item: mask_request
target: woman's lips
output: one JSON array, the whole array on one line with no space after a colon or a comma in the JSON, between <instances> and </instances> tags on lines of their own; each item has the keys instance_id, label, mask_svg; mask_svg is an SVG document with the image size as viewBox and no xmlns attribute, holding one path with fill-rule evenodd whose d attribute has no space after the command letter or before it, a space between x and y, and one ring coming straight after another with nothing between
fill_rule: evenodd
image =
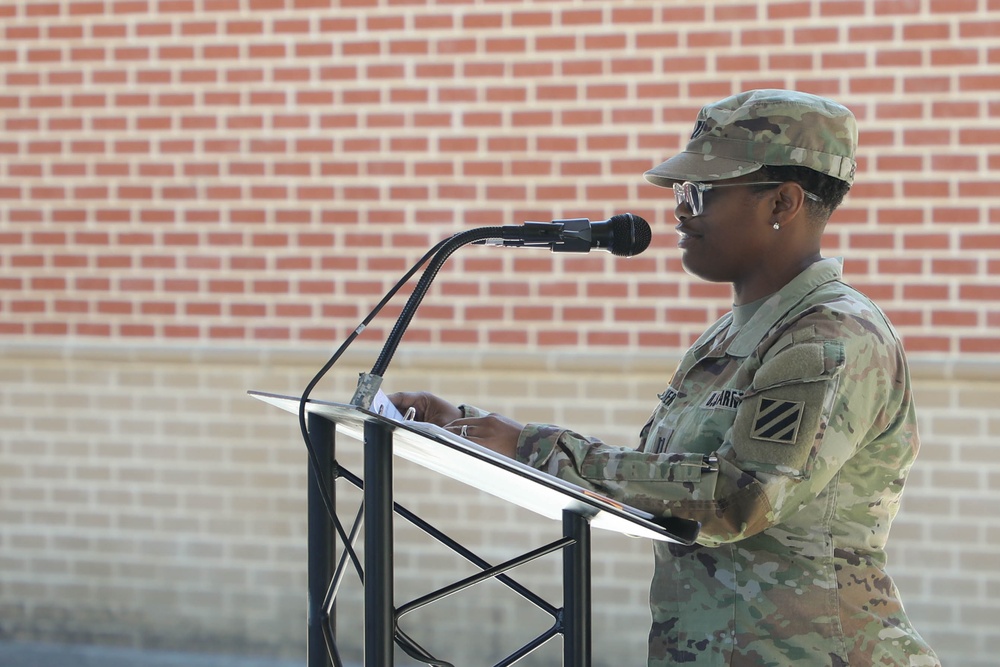
<instances>
[{"instance_id":1,"label":"woman's lips","mask_svg":"<svg viewBox=\"0 0 1000 667\"><path fill-rule=\"evenodd\" d=\"M675 230L679 236L677 243L678 247L684 248L692 242L700 238L700 235L694 233L691 229L686 227L683 225L676 225Z\"/></svg>"}]
</instances>

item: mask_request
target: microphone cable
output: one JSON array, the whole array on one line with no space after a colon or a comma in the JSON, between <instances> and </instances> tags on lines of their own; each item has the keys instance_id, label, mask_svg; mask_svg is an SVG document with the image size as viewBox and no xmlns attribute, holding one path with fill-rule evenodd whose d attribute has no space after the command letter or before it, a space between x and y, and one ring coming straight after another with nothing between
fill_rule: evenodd
<instances>
[{"instance_id":1,"label":"microphone cable","mask_svg":"<svg viewBox=\"0 0 1000 667\"><path fill-rule=\"evenodd\" d=\"M300 431L306 447L323 503L330 517L334 522L341 539L346 539L346 533L337 518L327 482L319 466L318 459L309 436L306 414L306 407L309 397L316 386L341 357L347 349L365 329L391 299L422 266L454 237L449 237L439 242L423 255L386 294L362 322L358 325L319 371L315 375L303 391L299 404L298 417ZM355 562L360 574L360 564Z\"/></svg>"}]
</instances>

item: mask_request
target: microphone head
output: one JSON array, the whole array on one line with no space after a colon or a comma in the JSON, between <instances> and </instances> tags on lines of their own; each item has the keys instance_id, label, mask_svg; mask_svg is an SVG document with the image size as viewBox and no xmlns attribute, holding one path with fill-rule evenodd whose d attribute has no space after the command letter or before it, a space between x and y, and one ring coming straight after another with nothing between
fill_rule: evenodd
<instances>
[{"instance_id":1,"label":"microphone head","mask_svg":"<svg viewBox=\"0 0 1000 667\"><path fill-rule=\"evenodd\" d=\"M611 231L611 241L607 249L611 254L621 257L629 257L640 254L647 249L651 242L652 235L650 225L642 218L630 213L623 213L612 217L607 221Z\"/></svg>"}]
</instances>

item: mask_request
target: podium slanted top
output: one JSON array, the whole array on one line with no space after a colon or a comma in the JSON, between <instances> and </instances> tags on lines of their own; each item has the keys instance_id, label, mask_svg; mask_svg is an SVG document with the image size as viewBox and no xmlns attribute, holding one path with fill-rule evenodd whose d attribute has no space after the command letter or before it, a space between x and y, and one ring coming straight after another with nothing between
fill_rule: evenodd
<instances>
[{"instance_id":1,"label":"podium slanted top","mask_svg":"<svg viewBox=\"0 0 1000 667\"><path fill-rule=\"evenodd\" d=\"M701 528L697 522L673 517L659 517L626 505L501 455L433 424L395 419L351 405L309 399L306 408L308 413L320 415L336 424L338 433L363 442L365 424L369 422L383 423L393 428L393 453L399 457L495 496L553 520L561 520L565 509L589 518L591 526L632 536L691 545ZM250 390L249 396L289 412L298 414L300 398Z\"/></svg>"}]
</instances>

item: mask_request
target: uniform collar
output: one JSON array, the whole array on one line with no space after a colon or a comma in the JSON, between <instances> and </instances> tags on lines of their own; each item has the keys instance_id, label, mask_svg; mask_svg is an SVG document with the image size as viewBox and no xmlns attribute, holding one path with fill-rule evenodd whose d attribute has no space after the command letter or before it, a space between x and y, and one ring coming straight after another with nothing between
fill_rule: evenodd
<instances>
[{"instance_id":1,"label":"uniform collar","mask_svg":"<svg viewBox=\"0 0 1000 667\"><path fill-rule=\"evenodd\" d=\"M750 355L768 333L784 315L809 294L822 285L842 278L843 266L843 258L826 258L813 263L777 292L772 295L758 308L756 312L743 326L730 343L726 351L730 356L743 357Z\"/></svg>"}]
</instances>

